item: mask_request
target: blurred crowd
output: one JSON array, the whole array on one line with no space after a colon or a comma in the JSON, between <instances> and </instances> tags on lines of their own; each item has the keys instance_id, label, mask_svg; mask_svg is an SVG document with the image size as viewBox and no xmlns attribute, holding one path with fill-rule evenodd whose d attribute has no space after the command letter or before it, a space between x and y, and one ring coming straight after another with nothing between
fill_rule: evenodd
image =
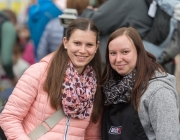
<instances>
[{"instance_id":1,"label":"blurred crowd","mask_svg":"<svg viewBox=\"0 0 180 140\"><path fill-rule=\"evenodd\" d=\"M112 32L120 27L129 26L136 28L142 38L146 50L152 53L156 56L157 60L169 73L174 74L176 64L175 57L180 51L180 40L179 42L180 34L180 0L174 0L170 2L167 0L160 1L148 0L140 0L135 2L134 0L121 1L117 0L43 0L32 0L21 9L19 14L17 16L11 9L4 9L0 11L0 30L1 34L0 39L0 84L1 92L8 88L12 89L26 69L31 65L41 60L45 56L56 50L60 45L64 36L65 28L60 22L58 16L63 14L63 11L68 8L76 9L79 17L90 18L94 20L100 30L100 47L102 58L102 67L104 67L105 61L105 51L107 39ZM9 93L11 93L10 89Z\"/></svg>"},{"instance_id":2,"label":"blurred crowd","mask_svg":"<svg viewBox=\"0 0 180 140\"><path fill-rule=\"evenodd\" d=\"M58 17L59 15L63 14L63 10L66 8L71 8L77 10L79 16L83 11L89 4L89 0L83 0L85 1L78 0L74 1L74 0L31 0L28 4L23 6L18 15L16 15L14 11L10 9L2 9L0 12L0 30L1 34L0 39L1 47L0 45L1 50L0 61L1 59L0 68L0 83L1 91L8 89L13 89L19 79L27 68L34 63L39 61L45 56L56 50L60 45L62 41L64 34L64 27L62 26ZM97 7L105 1L101 0L96 2L92 2L91 4ZM13 90L8 90L9 94Z\"/></svg>"}]
</instances>

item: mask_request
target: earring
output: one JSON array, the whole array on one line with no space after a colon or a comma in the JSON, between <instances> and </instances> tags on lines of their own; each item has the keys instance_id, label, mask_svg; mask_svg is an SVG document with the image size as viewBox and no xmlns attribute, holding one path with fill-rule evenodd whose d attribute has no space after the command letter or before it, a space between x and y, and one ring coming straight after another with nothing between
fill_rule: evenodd
<instances>
[{"instance_id":1,"label":"earring","mask_svg":"<svg viewBox=\"0 0 180 140\"><path fill-rule=\"evenodd\" d=\"M67 49L67 47L64 48Z\"/></svg>"}]
</instances>

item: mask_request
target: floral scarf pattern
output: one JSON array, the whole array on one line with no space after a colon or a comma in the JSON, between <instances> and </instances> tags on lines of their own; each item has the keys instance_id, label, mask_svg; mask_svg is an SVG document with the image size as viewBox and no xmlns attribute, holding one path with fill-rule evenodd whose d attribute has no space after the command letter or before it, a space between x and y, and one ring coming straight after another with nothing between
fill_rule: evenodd
<instances>
[{"instance_id":1,"label":"floral scarf pattern","mask_svg":"<svg viewBox=\"0 0 180 140\"><path fill-rule=\"evenodd\" d=\"M108 79L103 88L103 92L104 92L106 97L105 104L106 105L115 104L122 103L120 102L128 103L130 100L131 94L134 86L135 80L136 70L133 70L131 73L126 76L122 77L123 76L117 76L118 74L116 76L112 76L112 77Z\"/></svg>"},{"instance_id":2,"label":"floral scarf pattern","mask_svg":"<svg viewBox=\"0 0 180 140\"><path fill-rule=\"evenodd\" d=\"M64 113L69 116L73 118L77 118L82 119L86 118L91 115L90 114L93 104L94 100L94 96L96 91L97 83L96 76L95 72L91 66L87 65L84 70L82 74L79 74L73 66L72 62L69 62L65 73L64 81L62 87L62 102Z\"/></svg>"}]
</instances>

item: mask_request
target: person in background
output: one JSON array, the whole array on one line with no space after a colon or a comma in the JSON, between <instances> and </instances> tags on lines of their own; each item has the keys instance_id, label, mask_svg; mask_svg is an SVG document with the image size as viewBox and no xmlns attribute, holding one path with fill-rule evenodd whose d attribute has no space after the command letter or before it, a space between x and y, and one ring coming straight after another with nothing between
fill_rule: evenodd
<instances>
[{"instance_id":1,"label":"person in background","mask_svg":"<svg viewBox=\"0 0 180 140\"><path fill-rule=\"evenodd\" d=\"M119 140L123 139L130 140L180 140L179 107L179 100L178 95L176 91L176 80L174 76L167 73L165 71L156 61L155 56L146 51L144 47L140 36L135 28L129 27L126 27L115 30L110 36L107 44L106 53L106 66L102 78L103 88L103 92L105 96L105 106L102 123L102 140Z\"/></svg>"},{"instance_id":2,"label":"person in background","mask_svg":"<svg viewBox=\"0 0 180 140\"><path fill-rule=\"evenodd\" d=\"M44 30L42 36L38 45L37 54L37 61L39 61L44 57L54 51L57 50L62 42L64 35L64 28L60 23L60 21L58 17L55 18L49 21ZM55 5L62 11L66 8L66 0L54 0Z\"/></svg>"},{"instance_id":3,"label":"person in background","mask_svg":"<svg viewBox=\"0 0 180 140\"><path fill-rule=\"evenodd\" d=\"M67 140L82 139L101 140L101 120L103 109L103 102L100 84L101 74L100 58L101 59L99 48L98 49L99 43L98 39L99 35L99 31L96 25L90 19L78 18L70 23L66 31L66 35L63 39L63 42L58 50L43 58L40 62L30 66L25 72L18 82L5 107L0 116L0 125L4 132L8 140L21 140L25 139L28 140L36 135L40 135L34 139L42 140L46 140L69 139ZM62 114L52 121L57 121L52 127L48 122L47 119L49 119L55 114L60 111ZM38 125L42 126L46 130L46 134L38 129ZM63 116L61 120L56 120ZM35 133L39 131L43 133Z\"/></svg>"},{"instance_id":4,"label":"person in background","mask_svg":"<svg viewBox=\"0 0 180 140\"><path fill-rule=\"evenodd\" d=\"M0 38L0 62L2 67L1 68L0 72L1 80L0 84L2 84L1 86L5 87L3 88L8 88L15 85L17 82L17 78L14 73L13 70L13 48L16 41L17 36L16 29L16 24L17 22L15 13L11 10L7 9L4 9L4 10L0 12L0 18L1 22L0 24L1 28L0 33L1 33ZM2 82L5 81L5 83Z\"/></svg>"},{"instance_id":5,"label":"person in background","mask_svg":"<svg viewBox=\"0 0 180 140\"><path fill-rule=\"evenodd\" d=\"M28 11L28 22L27 22L29 30L30 30L30 36L34 44L34 49L36 60L37 58L37 53L39 42L41 38L45 28L48 22L53 19L58 17L58 16L62 14L62 10L59 9L55 3L55 2L59 0L37 0L37 2L36 3L31 5Z\"/></svg>"},{"instance_id":6,"label":"person in background","mask_svg":"<svg viewBox=\"0 0 180 140\"><path fill-rule=\"evenodd\" d=\"M180 53L180 38L179 40L180 36L180 2L179 0L178 4L175 5L174 10L172 13L174 18L177 22L173 33L172 38L168 45L169 46L171 47L167 47L164 49L163 50L157 60L158 60L159 63L163 65L168 63L172 61L176 56L176 55ZM177 2L176 0L174 3Z\"/></svg>"},{"instance_id":7,"label":"person in background","mask_svg":"<svg viewBox=\"0 0 180 140\"><path fill-rule=\"evenodd\" d=\"M146 50L151 53L157 58L157 62L159 63L165 68L168 73L174 74L175 68L175 64L174 60L176 55L180 52L180 44L179 40L180 28L180 20L176 17L178 6L180 2L179 0L170 0L172 1L164 0L160 0L154 1L156 0L146 0L147 4L150 6L154 5L157 10L155 10L155 15L150 14L154 10L149 10L149 14L153 19L153 23L151 29L145 38L143 38L143 43L145 47Z\"/></svg>"},{"instance_id":8,"label":"person in background","mask_svg":"<svg viewBox=\"0 0 180 140\"><path fill-rule=\"evenodd\" d=\"M32 40L30 39L30 35L29 30L27 26L25 26L21 27L18 31L19 40L19 44L23 50L22 54L20 55L22 55L22 59L29 63L31 65L35 63L34 47Z\"/></svg>"},{"instance_id":9,"label":"person in background","mask_svg":"<svg viewBox=\"0 0 180 140\"><path fill-rule=\"evenodd\" d=\"M168 44L166 48L162 49L161 49L159 57L157 57L157 62L161 64L162 65L164 65L171 62L175 59L176 55L180 53L180 38L179 40L180 36L180 21L178 21L176 25L172 36L171 39Z\"/></svg>"},{"instance_id":10,"label":"person in background","mask_svg":"<svg viewBox=\"0 0 180 140\"><path fill-rule=\"evenodd\" d=\"M30 64L22 58L22 55L24 51L24 48L20 45L19 40L20 39L18 39L14 46L13 51L13 71L19 80L20 78L28 67L30 66Z\"/></svg>"}]
</instances>

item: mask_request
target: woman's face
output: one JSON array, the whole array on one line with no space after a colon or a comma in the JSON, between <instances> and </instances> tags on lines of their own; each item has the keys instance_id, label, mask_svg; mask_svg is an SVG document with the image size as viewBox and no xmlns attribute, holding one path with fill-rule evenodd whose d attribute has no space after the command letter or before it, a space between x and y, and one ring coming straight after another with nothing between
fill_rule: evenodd
<instances>
[{"instance_id":1,"label":"woman's face","mask_svg":"<svg viewBox=\"0 0 180 140\"><path fill-rule=\"evenodd\" d=\"M87 30L85 31L77 29L72 34L69 40L68 41L65 37L63 40L63 43L65 48L67 51L69 57L75 68L79 74L83 71L84 67L92 60L95 54L98 47L99 43L97 45L96 40L96 35L93 31Z\"/></svg>"},{"instance_id":2,"label":"woman's face","mask_svg":"<svg viewBox=\"0 0 180 140\"><path fill-rule=\"evenodd\" d=\"M134 47L133 43L127 36L123 35L116 38L110 42L108 47L109 51L109 59L111 67L118 73L123 76L128 75L136 66L137 56L137 52L135 46Z\"/></svg>"}]
</instances>

